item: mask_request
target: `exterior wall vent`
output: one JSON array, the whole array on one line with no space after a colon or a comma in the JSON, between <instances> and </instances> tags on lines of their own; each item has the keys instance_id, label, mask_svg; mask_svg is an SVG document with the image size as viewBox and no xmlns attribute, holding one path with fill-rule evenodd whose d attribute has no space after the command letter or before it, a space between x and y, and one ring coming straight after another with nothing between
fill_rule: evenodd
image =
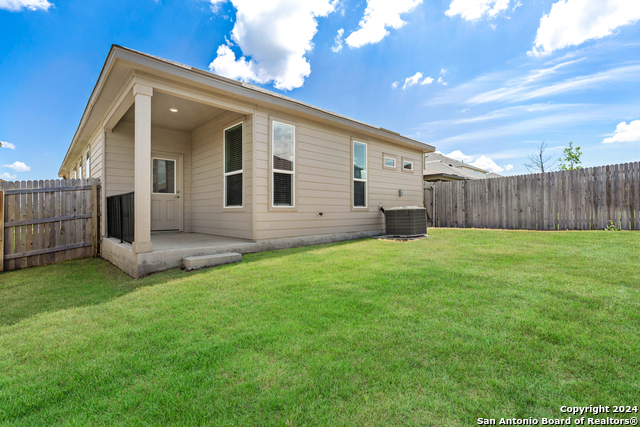
<instances>
[{"instance_id":1,"label":"exterior wall vent","mask_svg":"<svg viewBox=\"0 0 640 427\"><path fill-rule=\"evenodd\" d=\"M426 218L426 211L425 207L411 206L405 207L395 207L382 210L385 214L386 228L386 235L391 236L419 236L426 235L427 231Z\"/></svg>"}]
</instances>

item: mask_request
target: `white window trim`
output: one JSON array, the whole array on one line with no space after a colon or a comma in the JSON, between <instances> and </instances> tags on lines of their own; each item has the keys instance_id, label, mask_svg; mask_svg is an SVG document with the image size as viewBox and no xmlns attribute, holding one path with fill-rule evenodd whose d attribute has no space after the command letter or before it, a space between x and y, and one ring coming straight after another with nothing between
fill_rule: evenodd
<instances>
[{"instance_id":1,"label":"white window trim","mask_svg":"<svg viewBox=\"0 0 640 427\"><path fill-rule=\"evenodd\" d=\"M414 170L414 162L411 160L407 160L403 159L402 164L402 170L405 172L413 172ZM406 169L405 166L406 162L407 163L411 164L411 169Z\"/></svg>"},{"instance_id":2,"label":"white window trim","mask_svg":"<svg viewBox=\"0 0 640 427\"><path fill-rule=\"evenodd\" d=\"M385 156L384 155L383 164L384 166L388 168L397 168L397 162L395 157ZM386 162L387 159L394 161L392 166L387 165Z\"/></svg>"},{"instance_id":3,"label":"white window trim","mask_svg":"<svg viewBox=\"0 0 640 427\"><path fill-rule=\"evenodd\" d=\"M78 178L81 179L82 179L82 173L83 169L82 164L82 160L80 160L78 166Z\"/></svg>"},{"instance_id":4,"label":"white window trim","mask_svg":"<svg viewBox=\"0 0 640 427\"><path fill-rule=\"evenodd\" d=\"M352 199L352 207L356 209L367 209L368 207L368 169L368 143L352 140L352 152L353 164L351 165L352 179L355 182L365 182L365 189L364 194L365 202L364 206L355 206L355 189L353 190ZM365 147L365 179L355 178L355 172L354 168L355 164L355 143L359 144L363 144Z\"/></svg>"},{"instance_id":5,"label":"white window trim","mask_svg":"<svg viewBox=\"0 0 640 427\"><path fill-rule=\"evenodd\" d=\"M227 176L230 176L243 173L244 169L244 128L243 121L237 123L224 129L223 130L223 152L222 157L223 165L222 163L223 171L223 205L225 209L244 209L244 200L245 196L244 191L244 175L242 181L242 190L241 205L228 206L226 196L226 182ZM239 125L242 125L241 142L242 155L241 164L242 166L240 170L235 171L227 173L225 165L226 153L226 131Z\"/></svg>"},{"instance_id":6,"label":"white window trim","mask_svg":"<svg viewBox=\"0 0 640 427\"><path fill-rule=\"evenodd\" d=\"M90 162L91 164L90 157L90 149L88 149L86 153L85 163L86 167L86 169L87 179L91 178L90 173L91 173L90 168Z\"/></svg>"},{"instance_id":7,"label":"white window trim","mask_svg":"<svg viewBox=\"0 0 640 427\"><path fill-rule=\"evenodd\" d=\"M73 179L77 179L77 167L75 167L73 173Z\"/></svg>"},{"instance_id":8,"label":"white window trim","mask_svg":"<svg viewBox=\"0 0 640 427\"><path fill-rule=\"evenodd\" d=\"M152 194L163 195L176 195L177 185L177 173L178 163L176 159L157 157L152 157L151 162L152 162L151 167L151 184ZM153 161L156 160L161 160L170 161L174 162L174 192L172 193L157 193L153 191Z\"/></svg>"},{"instance_id":9,"label":"white window trim","mask_svg":"<svg viewBox=\"0 0 640 427\"><path fill-rule=\"evenodd\" d=\"M271 149L270 162L272 177L272 185L270 198L271 208L295 208L295 182L296 158L296 126L286 123L274 120L272 120L271 133ZM274 168L273 159L275 155L275 125L277 124L292 127L293 129L293 166L292 171L288 171ZM291 185L291 198L292 202L290 206L282 206L274 204L274 199L275 173L292 174Z\"/></svg>"}]
</instances>

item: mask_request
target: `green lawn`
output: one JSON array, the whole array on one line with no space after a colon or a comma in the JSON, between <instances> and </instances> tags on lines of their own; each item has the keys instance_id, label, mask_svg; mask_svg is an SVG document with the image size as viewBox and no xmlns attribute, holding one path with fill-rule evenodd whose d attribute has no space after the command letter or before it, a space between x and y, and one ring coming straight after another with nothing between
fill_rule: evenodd
<instances>
[{"instance_id":1,"label":"green lawn","mask_svg":"<svg viewBox=\"0 0 640 427\"><path fill-rule=\"evenodd\" d=\"M135 282L103 260L84 260L0 274L0 425L202 425L231 426L262 425L401 425L468 426L480 417L561 417L560 405L640 405L640 234L631 232L529 232L431 229L430 238L406 243L368 240L248 255L238 264L188 273L173 269Z\"/></svg>"}]
</instances>

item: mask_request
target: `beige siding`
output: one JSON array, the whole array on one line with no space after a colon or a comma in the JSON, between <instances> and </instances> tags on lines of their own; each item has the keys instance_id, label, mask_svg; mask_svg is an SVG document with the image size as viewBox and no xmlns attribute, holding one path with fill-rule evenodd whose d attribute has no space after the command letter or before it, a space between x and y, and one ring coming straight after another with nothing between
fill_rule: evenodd
<instances>
[{"instance_id":1,"label":"beige siding","mask_svg":"<svg viewBox=\"0 0 640 427\"><path fill-rule=\"evenodd\" d=\"M134 191L134 125L130 123L119 123L111 132L107 132L106 136L105 153L105 190L106 197Z\"/></svg>"},{"instance_id":2,"label":"beige siding","mask_svg":"<svg viewBox=\"0 0 640 427\"><path fill-rule=\"evenodd\" d=\"M115 195L134 191L134 125L130 123L119 123L111 132L107 132L106 147L106 178L105 193L107 197ZM152 142L151 147L153 152L164 153L181 154L183 158L183 211L184 219L183 226L185 231L191 231L191 193L190 188L191 172L190 137L189 133L152 127L151 136Z\"/></svg>"},{"instance_id":3,"label":"beige siding","mask_svg":"<svg viewBox=\"0 0 640 427\"><path fill-rule=\"evenodd\" d=\"M296 136L296 210L291 212L270 211L271 196L269 192L269 112L261 111L256 114L255 160L256 164L256 240L312 235L384 230L384 217L379 208L379 203L387 207L412 205L423 206L421 166L422 151L406 148L369 138L362 138L339 129L301 120L294 117L281 117L297 123ZM368 143L368 210L352 210L351 186L352 173L351 138ZM389 170L382 167L383 152L397 157L397 170ZM414 173L402 172L401 165L403 157L414 161ZM404 196L399 197L399 190L403 190ZM323 217L317 214L323 211Z\"/></svg>"},{"instance_id":4,"label":"beige siding","mask_svg":"<svg viewBox=\"0 0 640 427\"><path fill-rule=\"evenodd\" d=\"M193 196L192 211L192 231L195 232L248 239L252 239L252 118L235 113L228 112L194 130L191 135L191 148L193 157L191 191ZM243 120L244 143L243 160L244 190L244 205L243 209L223 208L223 130L231 126Z\"/></svg>"},{"instance_id":5,"label":"beige siding","mask_svg":"<svg viewBox=\"0 0 640 427\"><path fill-rule=\"evenodd\" d=\"M102 179L103 159L102 147L103 137L103 133L101 129L97 134L93 140L90 145L90 161L91 167L90 174L90 178L97 178ZM86 149L85 154L86 156ZM85 168L86 171L86 165Z\"/></svg>"}]
</instances>

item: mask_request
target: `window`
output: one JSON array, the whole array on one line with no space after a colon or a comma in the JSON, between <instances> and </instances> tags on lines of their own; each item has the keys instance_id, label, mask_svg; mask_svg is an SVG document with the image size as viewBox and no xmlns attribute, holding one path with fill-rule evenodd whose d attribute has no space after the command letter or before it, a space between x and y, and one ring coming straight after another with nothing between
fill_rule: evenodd
<instances>
[{"instance_id":1,"label":"window","mask_svg":"<svg viewBox=\"0 0 640 427\"><path fill-rule=\"evenodd\" d=\"M392 157L385 156L384 159L384 166L390 168L396 168L396 159Z\"/></svg>"},{"instance_id":2,"label":"window","mask_svg":"<svg viewBox=\"0 0 640 427\"><path fill-rule=\"evenodd\" d=\"M474 174L477 175L478 175L478 171L474 171Z\"/></svg>"},{"instance_id":3,"label":"window","mask_svg":"<svg viewBox=\"0 0 640 427\"><path fill-rule=\"evenodd\" d=\"M77 179L77 168L74 168L73 175L73 179Z\"/></svg>"},{"instance_id":4,"label":"window","mask_svg":"<svg viewBox=\"0 0 640 427\"><path fill-rule=\"evenodd\" d=\"M82 179L82 160L79 161L78 170L78 179Z\"/></svg>"},{"instance_id":5,"label":"window","mask_svg":"<svg viewBox=\"0 0 640 427\"><path fill-rule=\"evenodd\" d=\"M273 179L272 184L273 198L272 202L274 207L294 207L294 185L295 163L295 127L293 126L273 121L272 132L272 161Z\"/></svg>"},{"instance_id":6,"label":"window","mask_svg":"<svg viewBox=\"0 0 640 427\"><path fill-rule=\"evenodd\" d=\"M152 190L154 194L175 194L176 170L176 164L175 160L153 158L152 185Z\"/></svg>"},{"instance_id":7,"label":"window","mask_svg":"<svg viewBox=\"0 0 640 427\"><path fill-rule=\"evenodd\" d=\"M367 205L366 189L367 181L367 144L355 141L353 143L353 187L354 191L353 198L353 207L366 207Z\"/></svg>"},{"instance_id":8,"label":"window","mask_svg":"<svg viewBox=\"0 0 640 427\"><path fill-rule=\"evenodd\" d=\"M224 130L224 176L225 198L225 207L243 207L243 155L242 151L243 131L243 124L241 123Z\"/></svg>"},{"instance_id":9,"label":"window","mask_svg":"<svg viewBox=\"0 0 640 427\"><path fill-rule=\"evenodd\" d=\"M86 154L86 172L87 178L91 178L90 163L90 151L88 150Z\"/></svg>"},{"instance_id":10,"label":"window","mask_svg":"<svg viewBox=\"0 0 640 427\"><path fill-rule=\"evenodd\" d=\"M403 160L403 170L406 171L413 171L413 161Z\"/></svg>"}]
</instances>

